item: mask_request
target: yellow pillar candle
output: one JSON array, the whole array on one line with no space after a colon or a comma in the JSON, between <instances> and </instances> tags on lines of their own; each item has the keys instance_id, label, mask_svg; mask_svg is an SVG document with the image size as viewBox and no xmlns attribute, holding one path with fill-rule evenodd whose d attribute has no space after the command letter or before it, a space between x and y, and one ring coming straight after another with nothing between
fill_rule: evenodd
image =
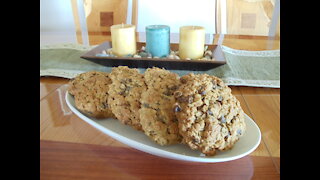
<instances>
[{"instance_id":1,"label":"yellow pillar candle","mask_svg":"<svg viewBox=\"0 0 320 180\"><path fill-rule=\"evenodd\" d=\"M112 53L118 56L125 56L129 54L133 55L134 54L136 53L136 44L135 27L134 25L124 24L117 24L119 25L115 25L111 26L111 30L112 48Z\"/></svg>"},{"instance_id":2,"label":"yellow pillar candle","mask_svg":"<svg viewBox=\"0 0 320 180\"><path fill-rule=\"evenodd\" d=\"M182 26L184 27L180 27L180 34L179 51L179 55L181 59L185 59L187 58L194 59L198 59L202 57L203 57L204 52L205 40L205 31L204 27L198 26Z\"/></svg>"}]
</instances>

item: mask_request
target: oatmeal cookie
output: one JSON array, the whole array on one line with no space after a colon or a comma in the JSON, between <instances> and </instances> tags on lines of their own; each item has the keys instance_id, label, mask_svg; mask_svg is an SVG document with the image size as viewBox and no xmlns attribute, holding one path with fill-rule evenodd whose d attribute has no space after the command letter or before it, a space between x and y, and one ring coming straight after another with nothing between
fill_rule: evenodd
<instances>
[{"instance_id":1,"label":"oatmeal cookie","mask_svg":"<svg viewBox=\"0 0 320 180\"><path fill-rule=\"evenodd\" d=\"M172 108L175 102L174 93L177 89L180 83L178 75L170 72L164 69L155 68L155 67L153 68L148 68L145 72L144 76L147 87L147 91L142 92L140 103L141 101L141 107L139 111L140 115L140 122L145 133L149 137L157 143L161 145L165 145L179 143L182 139L179 133L178 126L178 122L174 112Z\"/></svg>"},{"instance_id":2,"label":"oatmeal cookie","mask_svg":"<svg viewBox=\"0 0 320 180\"><path fill-rule=\"evenodd\" d=\"M179 131L183 138L183 143L187 144L191 149L198 150L205 154L210 156L215 154L217 150L226 150L232 148L236 141L242 136L245 131L244 113L240 105L240 103L231 93L231 89L224 84L222 80L214 76L210 76L206 74L200 74L196 75L192 73L180 78L181 84L175 93L176 103L174 107L179 124Z\"/></svg>"},{"instance_id":3,"label":"oatmeal cookie","mask_svg":"<svg viewBox=\"0 0 320 180\"><path fill-rule=\"evenodd\" d=\"M75 106L82 112L87 115L91 117L100 118L113 118L115 117L112 112L107 102L108 97L109 85L111 84L111 80L108 73L102 72L92 71L82 73L77 76L73 79L69 81L69 87L68 92L74 96L75 102Z\"/></svg>"},{"instance_id":4,"label":"oatmeal cookie","mask_svg":"<svg viewBox=\"0 0 320 180\"><path fill-rule=\"evenodd\" d=\"M138 69L131 69L126 66L120 66L113 68L110 74L110 78L112 79L112 84L110 85L108 103L110 106L112 111L120 122L124 124L129 125L138 130L142 130L140 122L140 116L139 112L140 106L140 100L142 92L146 91L146 87L143 74L140 74Z\"/></svg>"}]
</instances>

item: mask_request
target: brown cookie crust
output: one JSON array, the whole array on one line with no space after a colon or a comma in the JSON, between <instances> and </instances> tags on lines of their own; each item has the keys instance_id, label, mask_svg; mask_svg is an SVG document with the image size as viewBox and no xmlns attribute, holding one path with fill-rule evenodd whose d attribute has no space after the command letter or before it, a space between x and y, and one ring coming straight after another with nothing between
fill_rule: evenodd
<instances>
[{"instance_id":1,"label":"brown cookie crust","mask_svg":"<svg viewBox=\"0 0 320 180\"><path fill-rule=\"evenodd\" d=\"M140 74L138 69L133 68L129 68L126 66L119 66L112 69L110 76L112 83L109 90L108 105L109 103L112 111L120 122L124 124L129 125L138 130L142 130L140 122L140 117L139 110L141 105L140 100L142 92L146 91L146 87L143 74Z\"/></svg>"},{"instance_id":2,"label":"brown cookie crust","mask_svg":"<svg viewBox=\"0 0 320 180\"><path fill-rule=\"evenodd\" d=\"M178 87L180 83L178 75L170 72L164 69L157 68L148 68L145 73L145 81L147 86L147 90L142 93L140 101L142 105L139 111L140 115L140 121L145 134L157 143L161 145L166 145L179 143L181 139L178 128L178 122L172 107L175 103L174 92Z\"/></svg>"},{"instance_id":3,"label":"brown cookie crust","mask_svg":"<svg viewBox=\"0 0 320 180\"><path fill-rule=\"evenodd\" d=\"M244 114L239 101L231 93L231 89L224 84L222 80L214 76L210 76L206 74L196 74L191 73L180 78L182 84L175 93L175 97L177 102L174 107L179 123L179 131L183 138L183 143L186 143L190 148L199 150L206 155L214 155L217 150L226 150L231 148L245 131Z\"/></svg>"},{"instance_id":4,"label":"brown cookie crust","mask_svg":"<svg viewBox=\"0 0 320 180\"><path fill-rule=\"evenodd\" d=\"M91 117L100 118L113 118L115 117L112 112L107 102L108 97L109 85L111 84L111 80L109 77L109 73L93 71L82 73L77 76L73 79L69 81L69 87L68 92L74 96L75 102L75 106L82 112L87 115Z\"/></svg>"}]
</instances>

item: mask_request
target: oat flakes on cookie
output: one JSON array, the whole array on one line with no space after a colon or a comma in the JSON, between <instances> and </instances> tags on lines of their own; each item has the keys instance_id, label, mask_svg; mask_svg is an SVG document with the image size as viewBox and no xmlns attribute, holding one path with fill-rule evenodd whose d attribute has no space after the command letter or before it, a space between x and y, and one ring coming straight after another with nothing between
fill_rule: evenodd
<instances>
[{"instance_id":1,"label":"oat flakes on cookie","mask_svg":"<svg viewBox=\"0 0 320 180\"><path fill-rule=\"evenodd\" d=\"M109 85L111 84L111 80L108 73L102 72L92 71L82 73L78 75L73 79L69 81L69 87L68 92L74 96L75 102L75 106L82 112L87 115L91 117L100 118L113 118L115 117L109 107L107 101L108 97Z\"/></svg>"},{"instance_id":2,"label":"oat flakes on cookie","mask_svg":"<svg viewBox=\"0 0 320 180\"><path fill-rule=\"evenodd\" d=\"M126 66L119 66L114 68L113 68L110 74L110 78L112 79L112 84L110 85L108 103L110 106L112 111L120 122L124 124L129 125L138 130L142 130L140 122L140 116L139 112L140 106L140 100L142 92L146 91L146 87L143 74L140 74L138 69L132 68L131 69Z\"/></svg>"},{"instance_id":3,"label":"oat flakes on cookie","mask_svg":"<svg viewBox=\"0 0 320 180\"><path fill-rule=\"evenodd\" d=\"M205 74L196 74L191 73L180 78L181 84L175 93L176 103L174 107L179 124L179 131L183 138L183 143L187 144L192 149L200 151L208 156L211 156L215 154L217 150L226 150L232 148L233 146L244 133L246 128L244 120L244 113L238 100L231 93L231 89L224 84L222 80L216 77Z\"/></svg>"},{"instance_id":4,"label":"oat flakes on cookie","mask_svg":"<svg viewBox=\"0 0 320 180\"><path fill-rule=\"evenodd\" d=\"M175 103L174 93L176 89L177 90L180 83L178 75L170 72L164 69L157 68L149 68L144 72L145 82L147 86L147 90L142 92L141 99L141 107L139 111L140 115L140 122L145 134L157 143L161 145L166 145L179 143L182 139L179 133L178 126L178 122L174 112L172 108Z\"/></svg>"}]
</instances>

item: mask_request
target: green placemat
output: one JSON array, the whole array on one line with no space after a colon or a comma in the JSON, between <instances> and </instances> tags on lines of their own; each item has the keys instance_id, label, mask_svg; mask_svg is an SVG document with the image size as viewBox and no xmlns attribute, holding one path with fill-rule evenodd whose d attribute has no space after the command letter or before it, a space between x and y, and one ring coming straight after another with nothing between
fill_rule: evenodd
<instances>
[{"instance_id":1,"label":"green placemat","mask_svg":"<svg viewBox=\"0 0 320 180\"><path fill-rule=\"evenodd\" d=\"M227 64L218 67L207 71L191 71L196 74L205 73L216 76L222 79L226 84L236 86L246 86L263 87L280 88L280 50L260 51L252 51L236 50L222 45L222 50L224 51L227 62ZM40 47L40 76L54 76L68 78L72 78L80 73L92 70L110 72L113 67L106 67L80 58L81 55L95 47L96 46L85 46L77 44L60 44ZM169 70L182 76L191 72L187 70ZM141 73L142 73L146 70L142 68L139 68Z\"/></svg>"}]
</instances>

